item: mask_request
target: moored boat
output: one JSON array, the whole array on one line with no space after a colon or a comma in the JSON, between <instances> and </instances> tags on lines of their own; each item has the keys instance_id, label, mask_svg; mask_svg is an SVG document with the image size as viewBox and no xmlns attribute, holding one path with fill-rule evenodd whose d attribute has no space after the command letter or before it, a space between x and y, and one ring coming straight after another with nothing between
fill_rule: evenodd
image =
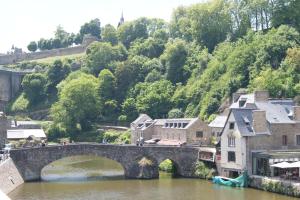
<instances>
[{"instance_id":1,"label":"moored boat","mask_svg":"<svg viewBox=\"0 0 300 200\"><path fill-rule=\"evenodd\" d=\"M234 187L247 187L248 183L247 185L248 180L247 182L248 177L247 172L244 172L242 175L234 179L220 176L217 176L213 177L213 183L223 185Z\"/></svg>"}]
</instances>

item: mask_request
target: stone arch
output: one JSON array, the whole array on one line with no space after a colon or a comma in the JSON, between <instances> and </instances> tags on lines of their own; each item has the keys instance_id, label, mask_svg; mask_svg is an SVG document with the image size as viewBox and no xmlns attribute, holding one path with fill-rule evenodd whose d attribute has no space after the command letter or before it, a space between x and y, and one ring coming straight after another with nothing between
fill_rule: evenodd
<instances>
[{"instance_id":1,"label":"stone arch","mask_svg":"<svg viewBox=\"0 0 300 200\"><path fill-rule=\"evenodd\" d=\"M112 174L108 176L119 177L125 176L125 170L122 164L114 160L101 156L94 155L90 154L89 155L83 154L81 155L67 156L49 163L48 165L44 166L41 170L41 180L54 180L59 179L57 178L52 179L51 174L52 174L51 170L56 169L58 168L56 167L67 167L66 174L62 174L59 178L61 178L68 179L72 179L74 178L67 174L71 172L75 174L77 173L76 167L74 168L68 168L69 164L73 164L73 160L76 166L76 163L84 162L88 162L92 160L97 162L97 165L92 165L98 167L94 170L101 172L104 168L108 169L104 166L109 162L114 164L112 165L117 167L112 169L116 170L117 174ZM85 178L84 175L88 170L89 167L84 167L79 171L83 172L83 177L78 176L79 180L81 178ZM57 161L62 162L63 162L63 165L58 164ZM99 158L100 159L99 166L98 164ZM95 174L96 177L100 174ZM103 176L105 176L104 173ZM46 172L48 173L43 173Z\"/></svg>"},{"instance_id":2,"label":"stone arch","mask_svg":"<svg viewBox=\"0 0 300 200\"><path fill-rule=\"evenodd\" d=\"M97 150L91 147L81 148L84 146L65 145L67 146L60 146L39 148L27 149L20 152L15 158L14 154L11 155L18 169L23 177L24 181L33 181L41 179L41 173L43 168L53 162L67 157L85 155L90 155L107 158L117 162L123 167L125 177L131 174L129 172L132 168L131 164L133 163L129 160L124 158L124 155L121 154L119 150L114 150L107 148L111 150L104 151L102 148Z\"/></svg>"}]
</instances>

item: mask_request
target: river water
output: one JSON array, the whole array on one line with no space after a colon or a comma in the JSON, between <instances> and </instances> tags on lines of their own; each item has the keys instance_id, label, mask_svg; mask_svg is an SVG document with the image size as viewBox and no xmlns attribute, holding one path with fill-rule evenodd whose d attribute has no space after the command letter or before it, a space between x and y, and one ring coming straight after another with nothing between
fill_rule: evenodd
<instances>
[{"instance_id":1,"label":"river water","mask_svg":"<svg viewBox=\"0 0 300 200\"><path fill-rule=\"evenodd\" d=\"M125 180L123 177L123 168L117 163L107 159L90 156L78 156L64 159L53 163L44 168L42 172L43 182L27 182L8 195L13 200L104 200L194 200L198 199L205 200L297 200L290 197L252 189L238 188L232 188L213 184L208 181L196 179L177 178L173 178L168 174L160 173L160 179L154 180Z\"/></svg>"}]
</instances>

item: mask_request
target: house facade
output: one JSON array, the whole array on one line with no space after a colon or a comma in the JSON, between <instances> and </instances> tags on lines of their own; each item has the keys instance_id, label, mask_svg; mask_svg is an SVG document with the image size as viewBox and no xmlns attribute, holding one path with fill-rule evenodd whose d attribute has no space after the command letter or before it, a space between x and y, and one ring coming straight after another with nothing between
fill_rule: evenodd
<instances>
[{"instance_id":1,"label":"house facade","mask_svg":"<svg viewBox=\"0 0 300 200\"><path fill-rule=\"evenodd\" d=\"M146 141L152 139L158 139L160 140L158 144L178 145L186 143L193 144L210 144L210 127L204 122L203 122L198 118L190 118L168 119L151 119L147 114L141 114L135 121L131 123L131 130L132 134L131 141L134 145L140 137Z\"/></svg>"},{"instance_id":2,"label":"house facade","mask_svg":"<svg viewBox=\"0 0 300 200\"><path fill-rule=\"evenodd\" d=\"M270 167L272 164L284 161L295 161L300 160L300 151L298 154L298 149L300 149L300 107L294 105L293 100L285 99L270 99L267 91L257 91L252 94L245 94L235 98L230 108L230 111L221 136L221 152L220 171L221 175L231 177L236 177L243 171L247 170L249 174L253 174L269 176L274 173Z\"/></svg>"}]
</instances>

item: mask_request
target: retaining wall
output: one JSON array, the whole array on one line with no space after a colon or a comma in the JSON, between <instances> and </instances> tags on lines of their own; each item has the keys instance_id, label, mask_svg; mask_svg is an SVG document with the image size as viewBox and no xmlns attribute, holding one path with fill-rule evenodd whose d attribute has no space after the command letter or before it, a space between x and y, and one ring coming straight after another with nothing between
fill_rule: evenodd
<instances>
[{"instance_id":1,"label":"retaining wall","mask_svg":"<svg viewBox=\"0 0 300 200\"><path fill-rule=\"evenodd\" d=\"M300 197L300 183L287 180L281 180L273 178L268 177L256 176L254 175L249 177L249 187L250 187L266 191L290 196L299 197Z\"/></svg>"},{"instance_id":2,"label":"retaining wall","mask_svg":"<svg viewBox=\"0 0 300 200\"><path fill-rule=\"evenodd\" d=\"M8 194L9 193L24 183L24 181L22 177L16 167L13 161L10 158L0 164L0 192L1 190L4 194Z\"/></svg>"}]
</instances>

